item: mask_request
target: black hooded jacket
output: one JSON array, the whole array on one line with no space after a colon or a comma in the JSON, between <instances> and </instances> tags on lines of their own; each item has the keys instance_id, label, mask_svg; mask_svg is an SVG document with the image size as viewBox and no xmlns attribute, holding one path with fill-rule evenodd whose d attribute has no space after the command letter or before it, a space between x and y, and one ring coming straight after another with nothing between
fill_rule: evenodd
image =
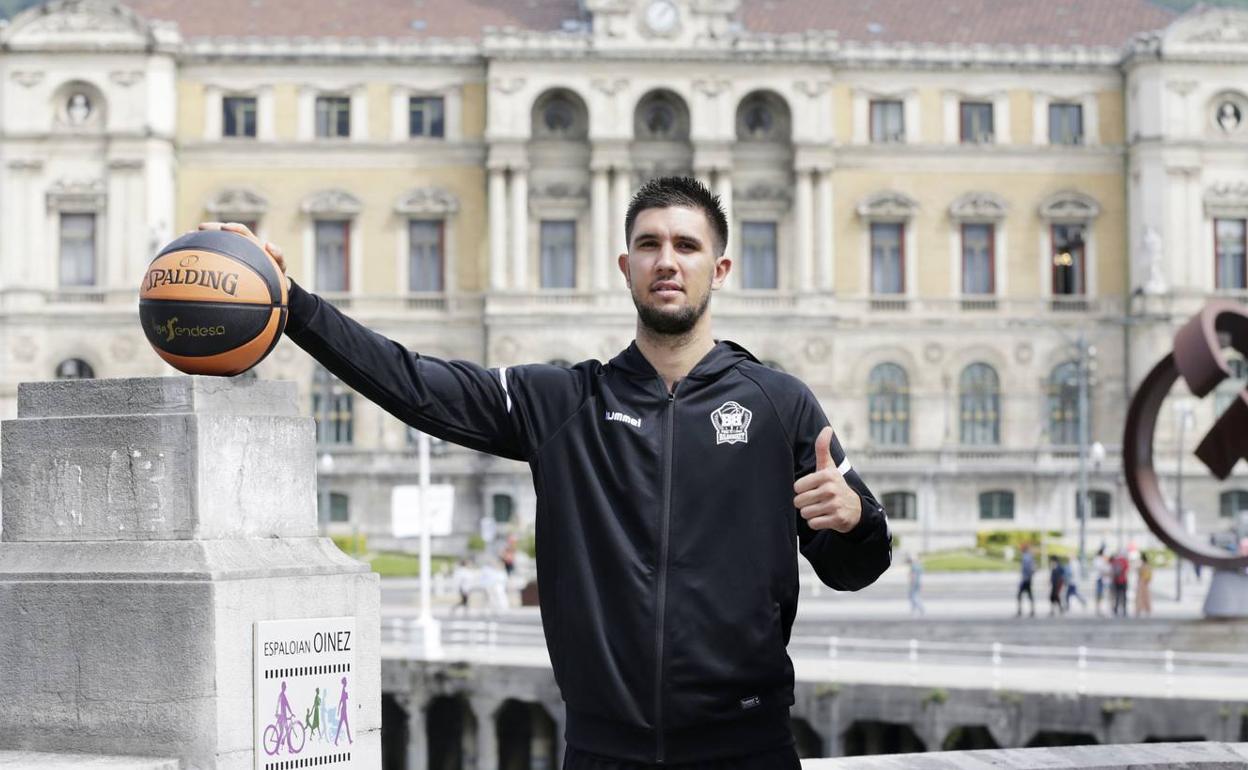
<instances>
[{"instance_id":1,"label":"black hooded jacket","mask_svg":"<svg viewBox=\"0 0 1248 770\"><path fill-rule=\"evenodd\" d=\"M828 422L812 392L795 377L766 367L736 343L721 341L670 391L634 343L606 364L591 359L572 366L532 365L487 369L472 363L423 357L353 321L329 304L293 285L286 334L339 378L401 420L433 436L530 465L537 495L536 546L541 616L554 673L567 707L566 740L578 749L616 758L653 763L689 762L751 753L791 743L787 707L793 703L794 671L786 650L798 603L798 549L811 562L822 581L835 589L856 590L871 584L891 563L891 541L884 512L833 438L831 455L863 502L862 520L849 534L811 530L793 506L794 481L815 470L814 440Z\"/></svg>"}]
</instances>

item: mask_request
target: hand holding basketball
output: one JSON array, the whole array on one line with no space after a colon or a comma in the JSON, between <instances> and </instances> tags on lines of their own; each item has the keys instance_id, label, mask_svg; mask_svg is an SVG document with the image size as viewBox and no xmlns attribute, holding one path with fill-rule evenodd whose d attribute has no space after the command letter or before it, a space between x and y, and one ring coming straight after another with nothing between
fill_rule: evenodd
<instances>
[{"instance_id":1,"label":"hand holding basketball","mask_svg":"<svg viewBox=\"0 0 1248 770\"><path fill-rule=\"evenodd\" d=\"M830 449L833 434L832 427L825 427L818 436L815 445L816 471L795 481L794 487L795 495L794 504L812 530L830 529L843 533L849 532L857 525L861 517L862 507L861 498L848 484L832 459Z\"/></svg>"},{"instance_id":2,"label":"hand holding basketball","mask_svg":"<svg viewBox=\"0 0 1248 770\"><path fill-rule=\"evenodd\" d=\"M279 247L271 242L261 242L256 235L251 232L249 228L240 223L203 222L198 225L198 230L224 230L234 232L248 238L261 247L273 258L282 274L289 283L289 278L286 274L286 266L283 255Z\"/></svg>"}]
</instances>

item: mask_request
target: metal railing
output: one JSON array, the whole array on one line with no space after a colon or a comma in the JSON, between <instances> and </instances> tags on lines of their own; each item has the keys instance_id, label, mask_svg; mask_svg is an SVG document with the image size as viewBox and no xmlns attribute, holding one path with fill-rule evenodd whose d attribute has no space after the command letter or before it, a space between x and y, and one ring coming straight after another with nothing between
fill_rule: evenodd
<instances>
[{"instance_id":1,"label":"metal railing","mask_svg":"<svg viewBox=\"0 0 1248 770\"><path fill-rule=\"evenodd\" d=\"M1024 645L993 642L946 642L891 638L883 639L835 636L794 635L787 648L793 659L899 663L916 666L920 663L983 667L992 683L999 684L1001 671L1021 669L1053 669L1075 673L1074 690L1083 691L1089 671L1155 674L1166 677L1168 682L1183 675L1243 676L1248 667L1248 655L1170 650L1115 649L1080 646ZM442 620L443 645L485 651L502 647L546 648L542 626L486 619L470 620ZM419 642L421 631L416 618L387 617L382 620L381 643L402 646Z\"/></svg>"}]
</instances>

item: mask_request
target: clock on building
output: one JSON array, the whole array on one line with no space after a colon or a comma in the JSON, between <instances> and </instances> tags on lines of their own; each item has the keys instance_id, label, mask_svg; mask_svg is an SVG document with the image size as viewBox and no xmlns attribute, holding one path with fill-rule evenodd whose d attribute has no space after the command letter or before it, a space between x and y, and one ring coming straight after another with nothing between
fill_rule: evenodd
<instances>
[{"instance_id":1,"label":"clock on building","mask_svg":"<svg viewBox=\"0 0 1248 770\"><path fill-rule=\"evenodd\" d=\"M652 0L645 9L644 18L647 28L656 35L669 35L676 29L679 19L679 11L673 0Z\"/></svg>"}]
</instances>

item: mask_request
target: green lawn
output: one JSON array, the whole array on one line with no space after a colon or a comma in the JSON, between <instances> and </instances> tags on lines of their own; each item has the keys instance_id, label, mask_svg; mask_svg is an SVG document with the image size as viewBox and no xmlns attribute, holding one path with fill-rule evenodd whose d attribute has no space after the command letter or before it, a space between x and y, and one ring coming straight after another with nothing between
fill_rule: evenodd
<instances>
[{"instance_id":1,"label":"green lawn","mask_svg":"<svg viewBox=\"0 0 1248 770\"><path fill-rule=\"evenodd\" d=\"M922 556L922 562L926 571L931 572L1009 571L1017 568L1014 562L979 554L968 550L947 551L931 552Z\"/></svg>"},{"instance_id":2,"label":"green lawn","mask_svg":"<svg viewBox=\"0 0 1248 770\"><path fill-rule=\"evenodd\" d=\"M420 559L418 555L398 552L382 552L368 555L366 559L374 570L382 577L418 577L420 570ZM431 560L431 568L434 573L450 570L456 561L451 557L434 555Z\"/></svg>"}]
</instances>

